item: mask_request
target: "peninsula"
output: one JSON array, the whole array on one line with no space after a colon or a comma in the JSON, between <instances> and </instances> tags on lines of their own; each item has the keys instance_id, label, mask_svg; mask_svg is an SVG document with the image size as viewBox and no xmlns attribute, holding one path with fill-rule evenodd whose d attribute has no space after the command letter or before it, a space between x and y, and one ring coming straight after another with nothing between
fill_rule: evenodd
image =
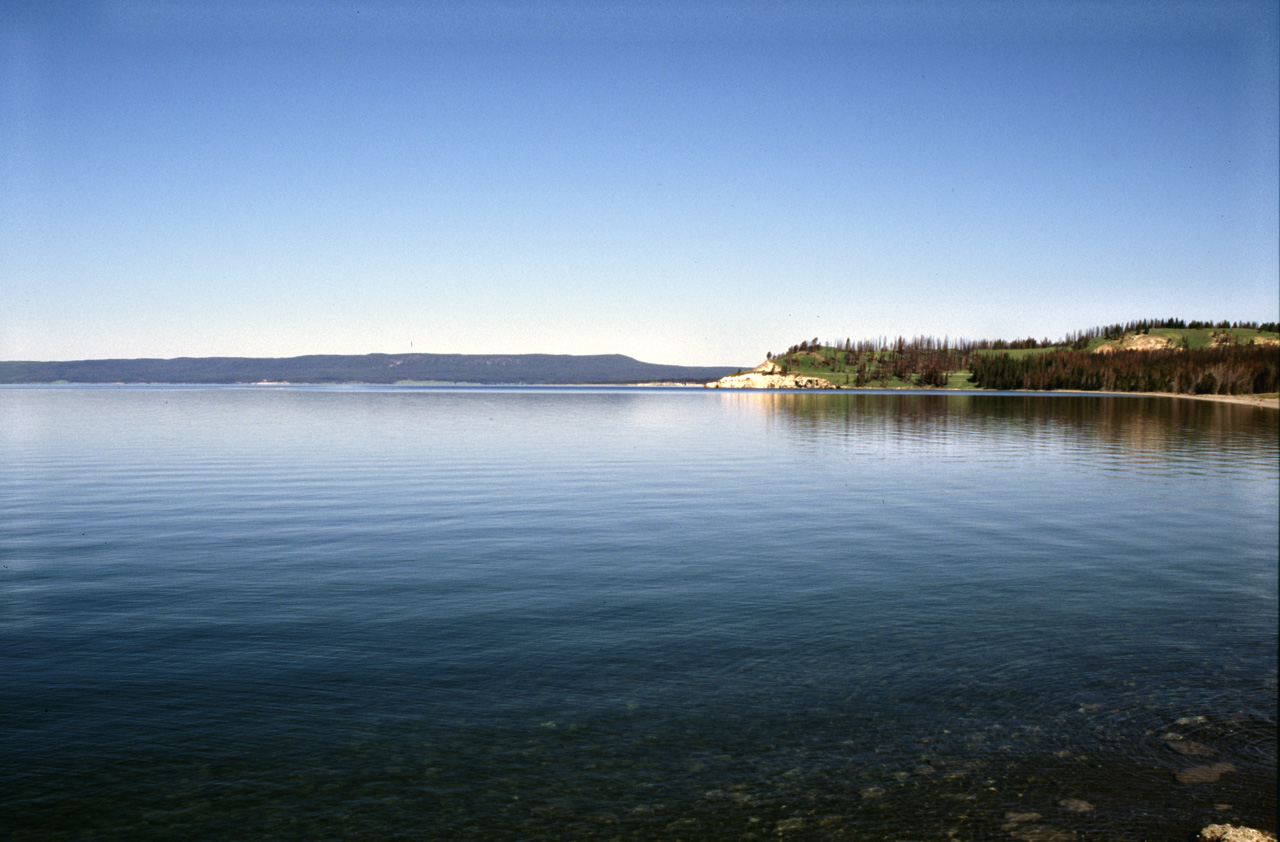
<instances>
[{"instance_id":1,"label":"peninsula","mask_svg":"<svg viewBox=\"0 0 1280 842\"><path fill-rule=\"evenodd\" d=\"M778 355L767 353L765 362L748 371L738 371L707 384L709 388L800 389L936 389L1057 390L1159 393L1217 396L1275 395L1280 384L1280 324L1250 322L1201 322L1167 319L1111 325L1069 334L1057 343L1047 339L957 341L927 337L868 340L804 340Z\"/></svg>"}]
</instances>

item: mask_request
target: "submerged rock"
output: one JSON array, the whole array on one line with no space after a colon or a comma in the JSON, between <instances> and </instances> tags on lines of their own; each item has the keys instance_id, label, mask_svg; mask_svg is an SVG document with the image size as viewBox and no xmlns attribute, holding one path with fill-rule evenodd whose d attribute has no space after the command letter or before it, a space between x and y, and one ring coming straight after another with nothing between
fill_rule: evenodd
<instances>
[{"instance_id":1,"label":"submerged rock","mask_svg":"<svg viewBox=\"0 0 1280 842\"><path fill-rule=\"evenodd\" d=\"M1043 818L1039 812L1006 812L1006 823L1002 825L1001 830L1009 832L1012 837L1020 842L1069 842L1077 837L1075 832L1042 825L1033 824ZM1066 799L1063 801L1076 801L1073 799Z\"/></svg>"},{"instance_id":2,"label":"submerged rock","mask_svg":"<svg viewBox=\"0 0 1280 842\"><path fill-rule=\"evenodd\" d=\"M1176 739L1170 739L1166 738L1165 741L1167 747L1176 752L1186 756L1211 756L1217 752L1211 747L1195 741L1180 738Z\"/></svg>"},{"instance_id":3,"label":"submerged rock","mask_svg":"<svg viewBox=\"0 0 1280 842\"><path fill-rule=\"evenodd\" d=\"M1179 782L1185 784L1194 784L1217 782L1223 773L1236 771L1234 764L1223 762L1210 765L1187 768L1177 773L1176 777Z\"/></svg>"},{"instance_id":4,"label":"submerged rock","mask_svg":"<svg viewBox=\"0 0 1280 842\"><path fill-rule=\"evenodd\" d=\"M1011 832L1017 830L1022 823L1039 821L1043 816L1037 812L1007 812L1005 816L1006 821L1001 827L1002 831Z\"/></svg>"},{"instance_id":5,"label":"submerged rock","mask_svg":"<svg viewBox=\"0 0 1280 842\"><path fill-rule=\"evenodd\" d=\"M1019 827L1011 832L1011 836L1021 842L1069 842L1076 839L1076 832L1045 826L1033 825L1024 825Z\"/></svg>"},{"instance_id":6,"label":"submerged rock","mask_svg":"<svg viewBox=\"0 0 1280 842\"><path fill-rule=\"evenodd\" d=\"M1206 827L1200 831L1198 838L1199 842L1276 842L1277 836L1273 833L1240 826L1215 824Z\"/></svg>"},{"instance_id":7,"label":"submerged rock","mask_svg":"<svg viewBox=\"0 0 1280 842\"><path fill-rule=\"evenodd\" d=\"M1066 798L1059 801L1059 806L1071 811L1083 813L1091 812L1095 809L1089 802L1081 799L1071 798Z\"/></svg>"}]
</instances>

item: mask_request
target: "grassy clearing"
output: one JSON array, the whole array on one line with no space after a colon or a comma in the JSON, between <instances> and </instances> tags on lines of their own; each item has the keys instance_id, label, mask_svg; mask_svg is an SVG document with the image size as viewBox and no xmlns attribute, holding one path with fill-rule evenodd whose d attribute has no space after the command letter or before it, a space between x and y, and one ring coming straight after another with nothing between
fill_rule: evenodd
<instances>
[{"instance_id":1,"label":"grassy clearing","mask_svg":"<svg viewBox=\"0 0 1280 842\"><path fill-rule=\"evenodd\" d=\"M981 388L972 382L972 372L968 370L949 371L948 382L945 388L949 390L975 390Z\"/></svg>"},{"instance_id":2,"label":"grassy clearing","mask_svg":"<svg viewBox=\"0 0 1280 842\"><path fill-rule=\"evenodd\" d=\"M1170 347L1196 350L1230 343L1246 345L1257 339L1268 339L1272 341L1280 341L1280 333L1244 328L1154 328L1144 335L1162 338L1171 342ZM1121 339L1093 338L1086 348L1092 352L1104 346L1118 349L1125 347L1145 334L1126 333Z\"/></svg>"}]
</instances>

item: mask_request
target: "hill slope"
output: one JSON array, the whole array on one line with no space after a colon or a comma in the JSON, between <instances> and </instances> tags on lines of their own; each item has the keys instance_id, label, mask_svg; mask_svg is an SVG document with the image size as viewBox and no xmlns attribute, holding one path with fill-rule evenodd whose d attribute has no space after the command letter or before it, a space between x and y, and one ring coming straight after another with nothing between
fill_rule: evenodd
<instances>
[{"instance_id":1,"label":"hill slope","mask_svg":"<svg viewBox=\"0 0 1280 842\"><path fill-rule=\"evenodd\" d=\"M244 358L234 357L92 360L49 362L25 361L0 361L0 383L157 383L224 384L281 381L293 383L345 383L450 382L488 384L596 384L673 381L703 382L715 379L734 370L726 367L695 367L644 363L623 355L553 355L371 354L367 355L315 355L285 358Z\"/></svg>"},{"instance_id":2,"label":"hill slope","mask_svg":"<svg viewBox=\"0 0 1280 842\"><path fill-rule=\"evenodd\" d=\"M1119 325L1077 333L1058 343L1036 340L953 342L928 337L860 342L822 343L816 339L800 343L770 360L780 376L821 379L834 388L1059 389L1122 391L1162 391L1203 394L1250 394L1275 392L1280 361L1280 336L1274 323L1253 327L1193 324L1189 326L1130 328Z\"/></svg>"}]
</instances>

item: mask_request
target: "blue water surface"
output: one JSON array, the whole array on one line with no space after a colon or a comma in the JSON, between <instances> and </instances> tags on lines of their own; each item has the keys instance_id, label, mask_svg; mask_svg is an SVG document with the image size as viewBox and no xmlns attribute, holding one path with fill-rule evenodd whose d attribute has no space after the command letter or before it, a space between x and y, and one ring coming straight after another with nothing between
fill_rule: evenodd
<instances>
[{"instance_id":1,"label":"blue water surface","mask_svg":"<svg viewBox=\"0 0 1280 842\"><path fill-rule=\"evenodd\" d=\"M0 400L0 833L16 839L1183 839L1215 821L1275 829L1277 576L1280 511L1280 415L1263 408L1154 397L896 393L731 393L693 389L317 387L5 387Z\"/></svg>"}]
</instances>

